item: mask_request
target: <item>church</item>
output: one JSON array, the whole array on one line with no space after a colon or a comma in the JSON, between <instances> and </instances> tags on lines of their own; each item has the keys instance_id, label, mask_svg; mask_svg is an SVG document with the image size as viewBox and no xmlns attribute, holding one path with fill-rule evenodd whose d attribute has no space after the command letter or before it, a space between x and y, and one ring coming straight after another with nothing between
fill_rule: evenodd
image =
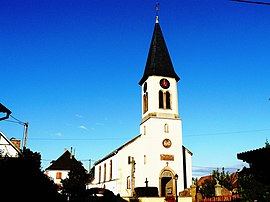
<instances>
[{"instance_id":1,"label":"church","mask_svg":"<svg viewBox=\"0 0 270 202\"><path fill-rule=\"evenodd\" d=\"M126 197L134 196L134 189L137 187L143 187L148 186L157 188L159 196L175 195L186 188L189 188L192 183L192 153L182 145L182 122L178 112L178 89L177 85L180 78L175 71L165 42L159 22L158 15L156 15L156 20L144 72L140 80L142 109L141 108L142 119L140 125L140 134L96 162L93 167L94 173L94 179L86 188L97 187L106 188L121 196Z\"/></svg>"}]
</instances>

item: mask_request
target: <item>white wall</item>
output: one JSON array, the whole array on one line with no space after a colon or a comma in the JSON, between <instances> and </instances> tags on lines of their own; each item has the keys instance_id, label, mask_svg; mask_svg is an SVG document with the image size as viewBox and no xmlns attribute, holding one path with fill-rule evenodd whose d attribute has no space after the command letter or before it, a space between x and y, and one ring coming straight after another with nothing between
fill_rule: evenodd
<instances>
[{"instance_id":1,"label":"white wall","mask_svg":"<svg viewBox=\"0 0 270 202\"><path fill-rule=\"evenodd\" d=\"M147 90L148 94L148 110L144 115L142 107L142 117L154 112L161 113L165 113L178 114L178 100L177 87L177 83L175 79L173 78L164 77L160 76L149 76L147 80L146 80L148 88ZM171 97L172 109L170 110L164 109L160 109L159 106L159 90L161 90L160 84L159 83L162 78L166 78L170 83L170 87L163 91L168 91L171 93ZM142 86L142 96L143 94L143 87L144 83ZM142 97L142 104L143 102L143 95Z\"/></svg>"},{"instance_id":2,"label":"white wall","mask_svg":"<svg viewBox=\"0 0 270 202\"><path fill-rule=\"evenodd\" d=\"M61 179L64 179L68 177L68 172L70 171L64 170L46 170L46 172L47 176L48 176L57 184L61 184ZM62 178L60 179L56 179L56 176L57 172L61 172L62 174Z\"/></svg>"},{"instance_id":3,"label":"white wall","mask_svg":"<svg viewBox=\"0 0 270 202\"><path fill-rule=\"evenodd\" d=\"M164 91L170 91L171 97L171 109L159 109L159 91L161 88L159 82L164 77L158 76L151 76L145 81L147 82L148 102L148 111L144 114L142 108L142 122L140 126L140 136L126 145L109 158L101 162L95 166L95 179L90 187L92 186L105 187L122 196L131 196L131 189L127 189L127 180L129 175L131 180L131 164L128 164L128 156L133 157L136 163L134 177L135 175L135 187L144 187L146 178L148 181L148 186L152 186L160 188L160 176L161 172L164 168L168 169L179 176L177 183L178 191L184 190L183 158L182 141L182 122L178 114L178 104L177 83L174 78L167 78L170 83L170 87ZM187 186L191 186L191 179L192 175L191 168L191 154L186 154L187 176L188 179ZM162 143L165 138L171 140L172 144L170 148L165 148ZM111 159L113 163L113 176L111 180L108 180L109 170ZM173 156L174 160L160 159L162 154ZM106 180L104 180L104 164L106 164ZM169 130L167 133L164 129L166 123L168 126ZM101 179L99 184L99 170L101 167ZM142 84L142 96L143 94L143 86ZM142 97L142 104L143 102L143 95Z\"/></svg>"},{"instance_id":4,"label":"white wall","mask_svg":"<svg viewBox=\"0 0 270 202\"><path fill-rule=\"evenodd\" d=\"M18 151L13 147L15 146L10 144L13 144L6 140L7 137L0 131L0 156L17 157L18 157Z\"/></svg>"}]
</instances>

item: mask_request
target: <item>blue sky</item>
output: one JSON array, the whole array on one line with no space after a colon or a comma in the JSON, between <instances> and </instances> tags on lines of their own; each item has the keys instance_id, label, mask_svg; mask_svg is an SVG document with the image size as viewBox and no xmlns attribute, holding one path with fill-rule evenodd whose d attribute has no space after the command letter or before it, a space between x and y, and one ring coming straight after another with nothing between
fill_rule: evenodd
<instances>
[{"instance_id":1,"label":"blue sky","mask_svg":"<svg viewBox=\"0 0 270 202\"><path fill-rule=\"evenodd\" d=\"M0 0L0 67L1 73L0 102L12 111L12 116L24 122L29 122L27 147L41 154L43 169L62 154L65 148L75 150L75 158L82 161L88 170L90 158L91 164L139 134L139 126L141 119L141 92L138 83L143 74L155 22L155 1L61 0L48 1L44 0L10 1ZM159 20L175 70L181 79L178 83L179 99L179 113L182 119L183 129L183 143L193 154L193 168L194 176L208 175L214 168L225 167L232 172L244 165L237 157L237 153L263 147L266 139L270 137L270 95L269 91L270 59L269 55L270 45L270 6L235 2L227 0L188 0L184 1L174 0L168 1L160 0ZM12 122L14 119L10 117L9 121L0 121L0 128L8 137L23 138L23 126Z\"/></svg>"}]
</instances>

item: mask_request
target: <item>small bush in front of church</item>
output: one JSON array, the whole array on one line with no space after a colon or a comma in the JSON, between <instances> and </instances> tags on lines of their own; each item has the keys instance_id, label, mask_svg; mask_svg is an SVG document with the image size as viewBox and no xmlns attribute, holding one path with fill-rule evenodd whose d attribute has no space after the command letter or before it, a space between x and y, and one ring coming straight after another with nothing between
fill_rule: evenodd
<instances>
[{"instance_id":1,"label":"small bush in front of church","mask_svg":"<svg viewBox=\"0 0 270 202\"><path fill-rule=\"evenodd\" d=\"M158 188L156 187L137 187L134 189L137 197L157 197L158 195Z\"/></svg>"}]
</instances>

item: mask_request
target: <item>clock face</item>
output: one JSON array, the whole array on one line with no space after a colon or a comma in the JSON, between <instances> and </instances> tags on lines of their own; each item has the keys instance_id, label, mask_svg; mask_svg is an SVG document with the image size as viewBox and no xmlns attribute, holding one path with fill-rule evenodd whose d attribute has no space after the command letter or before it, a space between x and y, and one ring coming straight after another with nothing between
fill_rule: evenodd
<instances>
[{"instance_id":1,"label":"clock face","mask_svg":"<svg viewBox=\"0 0 270 202\"><path fill-rule=\"evenodd\" d=\"M167 148L171 147L172 143L171 140L166 138L167 139L164 139L162 143L165 148Z\"/></svg>"},{"instance_id":2,"label":"clock face","mask_svg":"<svg viewBox=\"0 0 270 202\"><path fill-rule=\"evenodd\" d=\"M163 77L160 81L160 86L164 89L168 89L170 86L170 84L168 80L164 78Z\"/></svg>"}]
</instances>

